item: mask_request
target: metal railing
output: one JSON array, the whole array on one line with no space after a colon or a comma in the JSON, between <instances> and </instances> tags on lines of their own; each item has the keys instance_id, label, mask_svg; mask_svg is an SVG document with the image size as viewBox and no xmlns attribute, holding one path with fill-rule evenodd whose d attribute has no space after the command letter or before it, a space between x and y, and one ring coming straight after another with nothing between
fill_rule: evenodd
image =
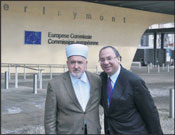
<instances>
[{"instance_id":1,"label":"metal railing","mask_svg":"<svg viewBox=\"0 0 175 135\"><path fill-rule=\"evenodd\" d=\"M47 74L50 74L50 79L52 79L53 75L53 69L63 69L62 73L63 72L66 72L67 68L67 65L61 64L32 64L16 63L1 63L1 70L2 68L6 68L5 71L5 89L8 89L9 87L9 80L11 80L11 71L13 67L14 69L14 71L13 71L15 78L14 76L15 84L15 88L18 88L18 69L20 68L24 70L20 72L23 72L24 76L24 80L26 80L26 69L30 70L30 73L32 70L33 78L33 93L37 94L37 85L41 90L42 88L42 81L43 71L46 71ZM88 69L94 69L97 74L98 72L98 67L96 66L88 66ZM39 80L39 85L38 85L37 84L37 80ZM50 69L49 72L47 71L48 67ZM38 76L36 73L37 70L38 74ZM54 70L54 72L58 72L56 71ZM33 72L34 70L35 72Z\"/></svg>"},{"instance_id":2,"label":"metal railing","mask_svg":"<svg viewBox=\"0 0 175 135\"><path fill-rule=\"evenodd\" d=\"M62 69L61 72L66 72L67 70L67 65L65 64L34 64L18 63L1 63L1 70L2 72L2 68L8 68L8 72L10 73L10 68L17 67L23 68L25 70L20 72L24 72L25 74L26 70L26 69L30 69L36 71L44 71L48 73L49 70L50 73L55 72L59 72L55 70L58 69ZM87 68L87 70L92 70L96 72L97 74L98 72L98 66L94 65L88 65ZM13 72L15 72L14 70Z\"/></svg>"},{"instance_id":3,"label":"metal railing","mask_svg":"<svg viewBox=\"0 0 175 135\"><path fill-rule=\"evenodd\" d=\"M165 68L165 64L162 64L162 68L160 68L160 65L158 64L158 65L153 65L152 63L147 64L147 73L150 73L152 69L156 67L157 68L157 71L158 73L162 71L164 71L167 70L167 72L170 72L170 66L169 66L169 62ZM161 70L160 70L161 69Z\"/></svg>"}]
</instances>

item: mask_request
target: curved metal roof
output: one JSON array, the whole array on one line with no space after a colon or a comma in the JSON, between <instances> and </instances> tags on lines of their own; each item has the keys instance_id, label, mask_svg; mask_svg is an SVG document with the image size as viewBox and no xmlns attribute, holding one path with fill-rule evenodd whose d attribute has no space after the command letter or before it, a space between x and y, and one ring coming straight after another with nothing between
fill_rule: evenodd
<instances>
[{"instance_id":1,"label":"curved metal roof","mask_svg":"<svg viewBox=\"0 0 175 135\"><path fill-rule=\"evenodd\" d=\"M174 15L175 2L174 0L154 1L146 0L148 1L128 1L122 0L124 1L112 0L114 1L106 0L107 1L99 0L95 0L97 1L93 1L94 3L96 3L101 4L114 6L121 7L134 9L147 11L159 13L169 14L170 15ZM88 2L93 2L91 1Z\"/></svg>"}]
</instances>

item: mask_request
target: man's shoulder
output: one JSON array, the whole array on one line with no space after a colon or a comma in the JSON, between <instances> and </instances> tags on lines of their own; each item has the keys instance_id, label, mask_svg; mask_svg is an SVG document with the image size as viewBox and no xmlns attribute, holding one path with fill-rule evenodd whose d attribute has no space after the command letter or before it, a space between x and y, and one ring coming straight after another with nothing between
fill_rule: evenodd
<instances>
[{"instance_id":1,"label":"man's shoulder","mask_svg":"<svg viewBox=\"0 0 175 135\"><path fill-rule=\"evenodd\" d=\"M125 77L125 79L134 80L142 80L140 76L122 67L121 71L121 75Z\"/></svg>"},{"instance_id":2,"label":"man's shoulder","mask_svg":"<svg viewBox=\"0 0 175 135\"><path fill-rule=\"evenodd\" d=\"M97 73L93 73L88 71L86 71L87 75L91 77L92 78L96 79L100 79L100 77Z\"/></svg>"},{"instance_id":3,"label":"man's shoulder","mask_svg":"<svg viewBox=\"0 0 175 135\"><path fill-rule=\"evenodd\" d=\"M63 80L63 77L64 79L67 74L67 72L63 73L61 73L56 76L56 77L49 81L51 83L59 82L59 81Z\"/></svg>"}]
</instances>

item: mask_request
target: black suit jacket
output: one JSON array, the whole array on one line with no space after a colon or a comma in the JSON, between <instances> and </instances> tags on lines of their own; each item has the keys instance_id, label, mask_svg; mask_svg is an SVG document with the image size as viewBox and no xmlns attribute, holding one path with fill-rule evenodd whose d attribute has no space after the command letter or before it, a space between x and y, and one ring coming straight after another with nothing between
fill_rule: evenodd
<instances>
[{"instance_id":1,"label":"black suit jacket","mask_svg":"<svg viewBox=\"0 0 175 135\"><path fill-rule=\"evenodd\" d=\"M111 98L111 102L110 107L108 107L107 100L107 74L103 72L100 75L102 79L102 98L101 103L104 108L105 131L106 135L109 131L110 133L111 134L163 134L160 124L160 122L158 112L153 100L148 89L145 84L145 83L140 77L125 69L121 66L121 71L119 75L118 79Z\"/></svg>"}]
</instances>

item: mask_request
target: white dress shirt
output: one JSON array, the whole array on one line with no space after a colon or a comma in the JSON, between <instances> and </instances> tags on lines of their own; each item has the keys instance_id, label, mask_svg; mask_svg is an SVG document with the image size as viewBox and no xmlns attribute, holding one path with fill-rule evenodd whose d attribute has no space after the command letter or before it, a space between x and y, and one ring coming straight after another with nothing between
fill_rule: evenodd
<instances>
[{"instance_id":1,"label":"white dress shirt","mask_svg":"<svg viewBox=\"0 0 175 135\"><path fill-rule=\"evenodd\" d=\"M84 112L85 112L86 106L90 97L90 85L89 81L85 72L84 72L80 79L79 79L75 77L70 74L70 76L74 90L74 91L79 102Z\"/></svg>"},{"instance_id":2,"label":"white dress shirt","mask_svg":"<svg viewBox=\"0 0 175 135\"><path fill-rule=\"evenodd\" d=\"M110 76L112 88L114 87L116 80L118 77L120 73L121 68L120 64L118 69L117 72L116 72L112 75ZM109 77L109 76L108 75L108 77Z\"/></svg>"}]
</instances>

